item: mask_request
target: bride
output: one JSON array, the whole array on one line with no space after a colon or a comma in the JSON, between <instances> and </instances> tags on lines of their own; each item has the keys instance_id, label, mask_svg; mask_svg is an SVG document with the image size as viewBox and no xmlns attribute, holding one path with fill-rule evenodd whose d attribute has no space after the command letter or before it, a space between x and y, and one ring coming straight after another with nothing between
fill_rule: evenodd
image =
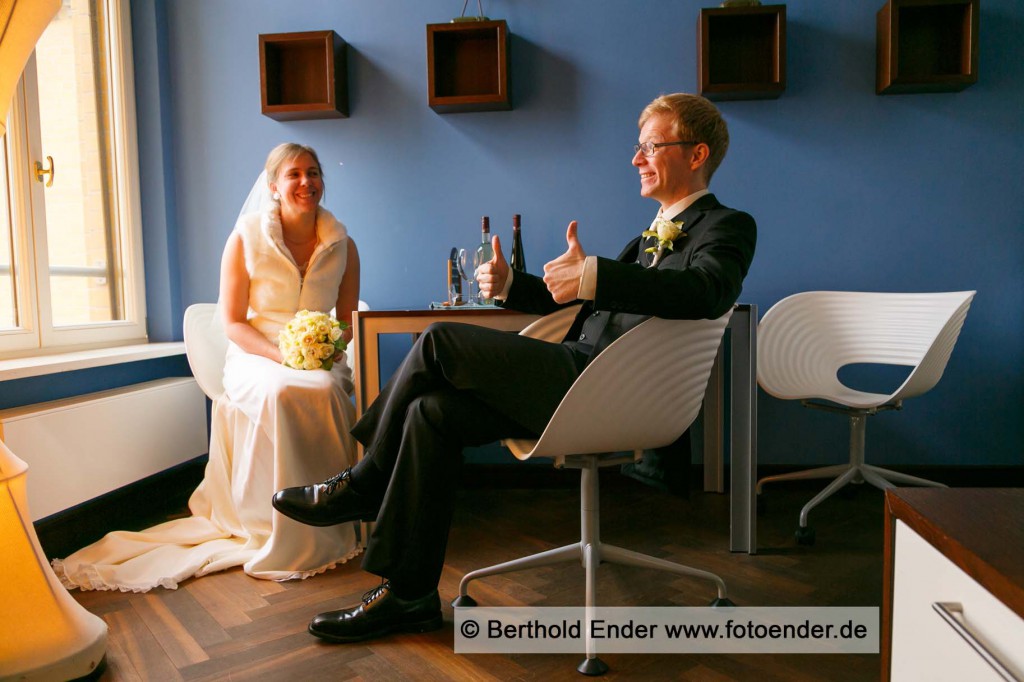
<instances>
[{"instance_id":1,"label":"bride","mask_svg":"<svg viewBox=\"0 0 1024 682\"><path fill-rule=\"evenodd\" d=\"M192 517L173 520L140 532L116 531L65 559L53 561L55 571L67 588L145 591L156 586L175 589L180 581L240 565L252 577L274 580L306 578L346 561L358 553L353 523L318 529L292 521L271 509L271 495L280 488L316 483L355 463L355 448L349 430L354 419L351 372L339 354L331 370L296 370L283 365L277 335L298 310L328 311L334 307L338 320L349 321L359 297L359 262L357 250L344 225L319 204L324 192L323 172L315 150L289 142L274 148L228 239L221 262L220 311L229 343L223 381L226 393L213 404L209 460L204 479L188 502Z\"/></svg>"}]
</instances>

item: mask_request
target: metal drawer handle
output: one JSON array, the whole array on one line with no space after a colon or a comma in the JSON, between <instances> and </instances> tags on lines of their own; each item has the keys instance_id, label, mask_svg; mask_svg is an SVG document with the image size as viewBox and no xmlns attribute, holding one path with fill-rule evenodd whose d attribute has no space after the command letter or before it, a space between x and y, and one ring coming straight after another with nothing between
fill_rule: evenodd
<instances>
[{"instance_id":1,"label":"metal drawer handle","mask_svg":"<svg viewBox=\"0 0 1024 682\"><path fill-rule=\"evenodd\" d=\"M968 626L963 615L964 610L962 604L957 602L933 602L932 607L1001 677L1009 682L1022 682L1020 678L1008 669L1007 665L1000 660L998 656L989 649Z\"/></svg>"}]
</instances>

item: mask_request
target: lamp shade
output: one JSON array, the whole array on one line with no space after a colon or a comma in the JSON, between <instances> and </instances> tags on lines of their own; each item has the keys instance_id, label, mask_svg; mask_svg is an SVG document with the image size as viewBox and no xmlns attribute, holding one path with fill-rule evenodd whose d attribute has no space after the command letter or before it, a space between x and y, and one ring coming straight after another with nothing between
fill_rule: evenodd
<instances>
[{"instance_id":1,"label":"lamp shade","mask_svg":"<svg viewBox=\"0 0 1024 682\"><path fill-rule=\"evenodd\" d=\"M2 560L0 580L0 680L69 680L85 676L97 668L102 661L106 647L107 627L103 620L90 613L77 603L57 579L43 553L31 521L26 498L26 463L16 456L0 440L0 556Z\"/></svg>"},{"instance_id":2,"label":"lamp shade","mask_svg":"<svg viewBox=\"0 0 1024 682\"><path fill-rule=\"evenodd\" d=\"M14 91L27 61L35 46L38 39L60 7L60 0L0 0L0 136L6 133L6 121Z\"/></svg>"}]
</instances>

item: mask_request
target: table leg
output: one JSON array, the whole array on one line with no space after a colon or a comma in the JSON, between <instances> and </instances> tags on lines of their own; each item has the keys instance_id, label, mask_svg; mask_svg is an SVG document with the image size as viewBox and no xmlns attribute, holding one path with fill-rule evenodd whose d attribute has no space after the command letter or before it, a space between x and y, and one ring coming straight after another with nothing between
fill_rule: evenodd
<instances>
[{"instance_id":1,"label":"table leg","mask_svg":"<svg viewBox=\"0 0 1024 682\"><path fill-rule=\"evenodd\" d=\"M731 458L730 483L730 551L756 553L756 425L757 421L756 394L756 337L757 305L738 306L731 320L732 338L730 383L731 393L731 411L730 446Z\"/></svg>"},{"instance_id":2,"label":"table leg","mask_svg":"<svg viewBox=\"0 0 1024 682\"><path fill-rule=\"evenodd\" d=\"M703 438L703 488L705 492L725 493L724 476L723 439L724 371L725 335L719 348L714 362L703 402L703 421L701 434Z\"/></svg>"}]
</instances>

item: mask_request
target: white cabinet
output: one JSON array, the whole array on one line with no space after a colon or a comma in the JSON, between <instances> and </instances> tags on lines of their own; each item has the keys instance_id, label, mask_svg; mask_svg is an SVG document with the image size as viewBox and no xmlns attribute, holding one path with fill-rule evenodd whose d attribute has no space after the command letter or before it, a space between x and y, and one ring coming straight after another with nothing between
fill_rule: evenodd
<instances>
[{"instance_id":1,"label":"white cabinet","mask_svg":"<svg viewBox=\"0 0 1024 682\"><path fill-rule=\"evenodd\" d=\"M944 682L982 682L988 680L1024 680L1024 489L970 488L895 488L886 491L885 565L882 656L882 680Z\"/></svg>"},{"instance_id":2,"label":"white cabinet","mask_svg":"<svg viewBox=\"0 0 1024 682\"><path fill-rule=\"evenodd\" d=\"M932 604L960 604L963 614L953 614L981 644L998 658L1018 679L1024 679L1024 621L902 521L896 521L893 613L892 618L892 655L891 680L966 681L978 682L1004 679L940 614Z\"/></svg>"}]
</instances>

